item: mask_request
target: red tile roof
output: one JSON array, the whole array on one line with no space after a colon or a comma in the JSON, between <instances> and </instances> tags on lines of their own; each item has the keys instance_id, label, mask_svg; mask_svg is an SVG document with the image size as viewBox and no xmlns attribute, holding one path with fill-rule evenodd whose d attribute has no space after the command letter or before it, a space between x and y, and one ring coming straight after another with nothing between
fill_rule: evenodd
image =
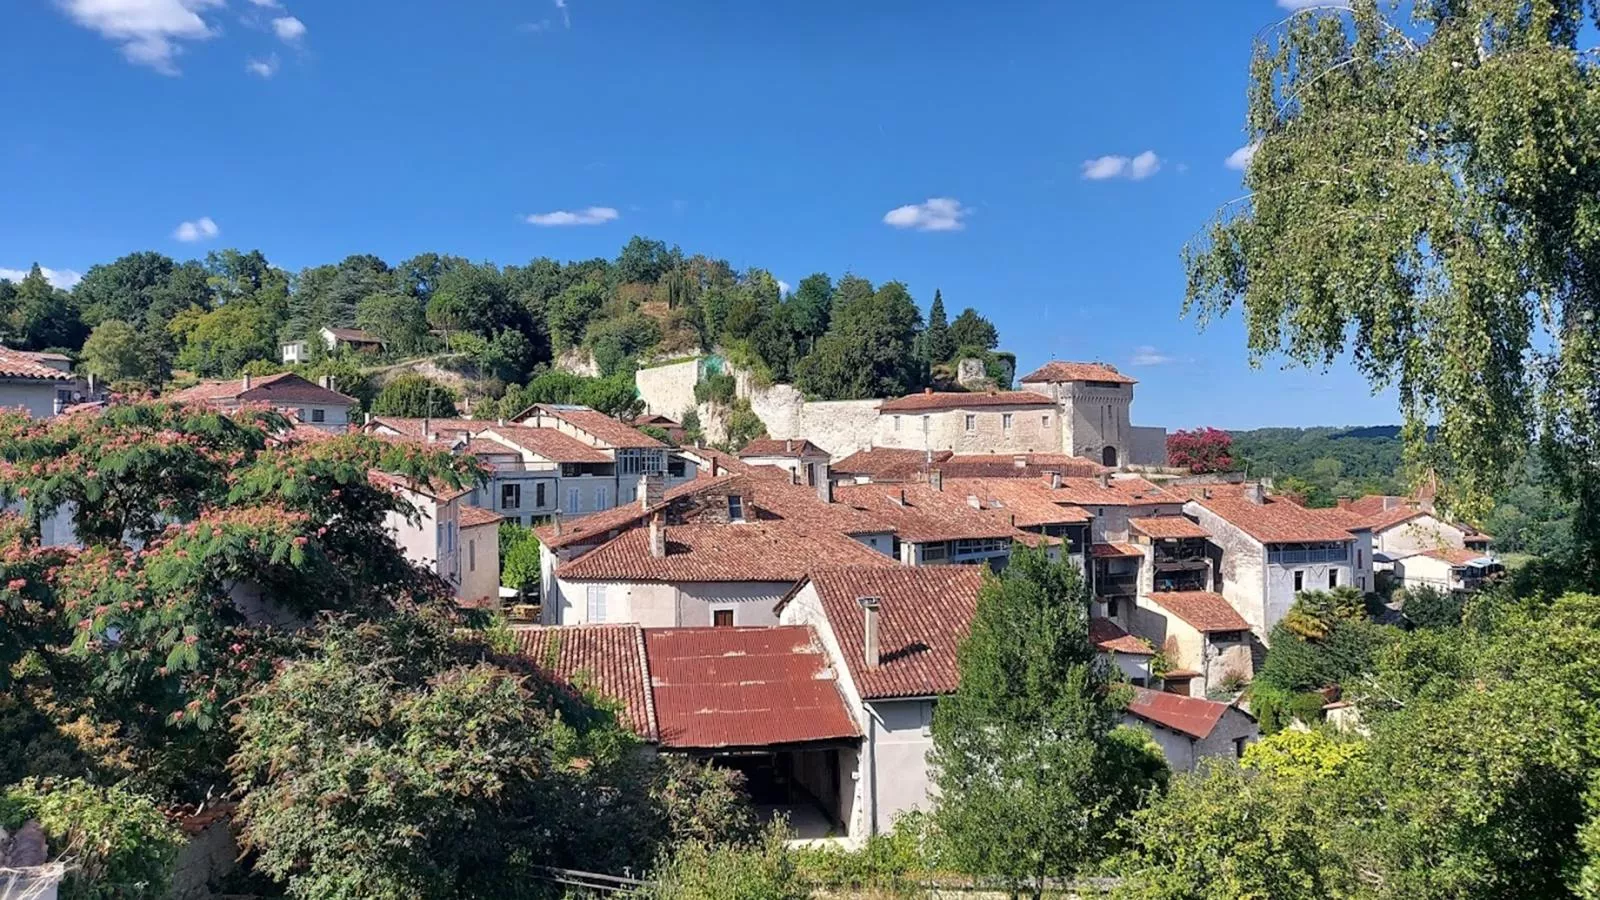
<instances>
[{"instance_id":1,"label":"red tile roof","mask_svg":"<svg viewBox=\"0 0 1600 900\"><path fill-rule=\"evenodd\" d=\"M741 461L737 456L711 447L690 446L679 448L679 453L694 462L700 467L701 477L713 477L717 475L751 473L767 475L777 472L777 477L785 477L785 473L779 472L775 469L770 472L757 472L758 469L769 469L773 467L757 467ZM714 465L717 471L711 471Z\"/></svg>"},{"instance_id":2,"label":"red tile roof","mask_svg":"<svg viewBox=\"0 0 1600 900\"><path fill-rule=\"evenodd\" d=\"M356 343L373 343L380 344L384 343L383 339L377 336L359 329L329 327L325 329L332 334L336 339Z\"/></svg>"},{"instance_id":3,"label":"red tile roof","mask_svg":"<svg viewBox=\"0 0 1600 900\"><path fill-rule=\"evenodd\" d=\"M1035 478L1051 473L1078 477L1093 476L1111 471L1106 467L1086 458L1062 454L1038 453L1005 454L991 453L987 454L956 454L935 466L947 477L1006 477Z\"/></svg>"},{"instance_id":4,"label":"red tile roof","mask_svg":"<svg viewBox=\"0 0 1600 900\"><path fill-rule=\"evenodd\" d=\"M1032 391L946 392L935 392L931 390L886 401L879 408L879 413L925 412L996 407L1052 407L1056 404L1050 398Z\"/></svg>"},{"instance_id":5,"label":"red tile roof","mask_svg":"<svg viewBox=\"0 0 1600 900\"><path fill-rule=\"evenodd\" d=\"M1156 517L1135 517L1129 519L1129 524L1132 529L1153 539L1171 539L1204 538L1210 537L1210 533L1197 523L1183 516L1160 516Z\"/></svg>"},{"instance_id":6,"label":"red tile roof","mask_svg":"<svg viewBox=\"0 0 1600 900\"><path fill-rule=\"evenodd\" d=\"M642 629L634 624L596 624L552 627L515 628L513 632L520 653L552 678L594 692L621 704L619 722L647 740L658 739L655 711L648 685L645 645Z\"/></svg>"},{"instance_id":7,"label":"red tile roof","mask_svg":"<svg viewBox=\"0 0 1600 900\"><path fill-rule=\"evenodd\" d=\"M487 509L468 505L463 505L460 509L458 515L458 524L462 528L496 524L504 520L503 516Z\"/></svg>"},{"instance_id":8,"label":"red tile roof","mask_svg":"<svg viewBox=\"0 0 1600 900\"><path fill-rule=\"evenodd\" d=\"M798 458L819 456L830 457L830 453L805 439L790 439L756 438L747 443L738 455L742 459L761 457Z\"/></svg>"},{"instance_id":9,"label":"red tile roof","mask_svg":"<svg viewBox=\"0 0 1600 900\"><path fill-rule=\"evenodd\" d=\"M1155 651L1145 639L1131 635L1115 622L1110 619L1096 616L1089 619L1089 639L1100 651L1137 655L1153 656Z\"/></svg>"},{"instance_id":10,"label":"red tile roof","mask_svg":"<svg viewBox=\"0 0 1600 900\"><path fill-rule=\"evenodd\" d=\"M557 567L557 575L563 579L584 580L671 582L798 582L816 565L899 566L894 560L839 532L799 527L778 520L732 524L665 525L666 555L658 558L650 553L649 527L634 527L602 545Z\"/></svg>"},{"instance_id":11,"label":"red tile roof","mask_svg":"<svg viewBox=\"0 0 1600 900\"><path fill-rule=\"evenodd\" d=\"M1417 555L1426 556L1449 564L1455 567L1462 567L1487 557L1489 555L1481 550L1466 548L1437 548L1423 551Z\"/></svg>"},{"instance_id":12,"label":"red tile roof","mask_svg":"<svg viewBox=\"0 0 1600 900\"><path fill-rule=\"evenodd\" d=\"M1229 603L1223 595L1214 592L1200 591L1184 591L1180 592L1154 592L1149 595L1150 600L1202 633L1226 631L1245 631L1250 629L1250 625Z\"/></svg>"},{"instance_id":13,"label":"red tile roof","mask_svg":"<svg viewBox=\"0 0 1600 900\"><path fill-rule=\"evenodd\" d=\"M1399 507L1368 514L1362 514L1346 506L1345 510L1347 514L1352 514L1365 526L1375 531L1382 531L1402 524L1425 514L1422 509L1415 507Z\"/></svg>"},{"instance_id":14,"label":"red tile roof","mask_svg":"<svg viewBox=\"0 0 1600 900\"><path fill-rule=\"evenodd\" d=\"M903 567L881 568L818 569L810 577L858 692L866 700L951 694L958 684L957 649L969 632L985 570L978 566ZM868 668L864 659L864 614L857 600L867 596L879 598L879 666ZM783 603L789 603L802 587L797 587Z\"/></svg>"},{"instance_id":15,"label":"red tile roof","mask_svg":"<svg viewBox=\"0 0 1600 900\"><path fill-rule=\"evenodd\" d=\"M355 406L355 400L312 382L295 373L281 373L252 379L249 390L244 389L244 379L205 381L170 395L167 399L178 402L215 402L236 401L242 403L265 403L269 405L306 403L336 406Z\"/></svg>"},{"instance_id":16,"label":"red tile roof","mask_svg":"<svg viewBox=\"0 0 1600 900\"><path fill-rule=\"evenodd\" d=\"M14 379L31 379L55 381L71 381L72 375L42 362L34 355L26 352L0 347L0 377Z\"/></svg>"},{"instance_id":17,"label":"red tile roof","mask_svg":"<svg viewBox=\"0 0 1600 900\"><path fill-rule=\"evenodd\" d=\"M551 462L603 464L613 462L613 458L605 452L554 428L505 425L496 425L480 431L480 436L489 440L499 439L510 446L527 451Z\"/></svg>"},{"instance_id":18,"label":"red tile roof","mask_svg":"<svg viewBox=\"0 0 1600 900\"><path fill-rule=\"evenodd\" d=\"M453 418L414 418L387 416L374 416L363 426L363 430L372 431L375 426L384 426L398 434L417 439L424 439L429 432L437 437L454 437L463 433L470 434L491 424L480 420Z\"/></svg>"},{"instance_id":19,"label":"red tile roof","mask_svg":"<svg viewBox=\"0 0 1600 900\"><path fill-rule=\"evenodd\" d=\"M1143 557L1143 550L1132 544L1111 542L1112 543L1096 543L1091 545L1090 554L1093 558L1112 558Z\"/></svg>"},{"instance_id":20,"label":"red tile roof","mask_svg":"<svg viewBox=\"0 0 1600 900\"><path fill-rule=\"evenodd\" d=\"M1135 698L1127 708L1127 712L1135 717L1197 739L1203 739L1210 735L1227 711L1231 708L1229 704L1143 688L1135 688Z\"/></svg>"},{"instance_id":21,"label":"red tile roof","mask_svg":"<svg viewBox=\"0 0 1600 900\"><path fill-rule=\"evenodd\" d=\"M394 490L405 490L429 497L441 503L445 503L470 494L474 488L470 485L460 488L453 488L442 484L437 486L427 483L420 483L404 476L372 470L367 473L370 482Z\"/></svg>"},{"instance_id":22,"label":"red tile roof","mask_svg":"<svg viewBox=\"0 0 1600 900\"><path fill-rule=\"evenodd\" d=\"M617 419L587 407L556 404L535 404L513 418L520 421L537 414L544 414L560 420L586 433L606 446L617 448L664 448L668 446L635 428Z\"/></svg>"},{"instance_id":23,"label":"red tile roof","mask_svg":"<svg viewBox=\"0 0 1600 900\"><path fill-rule=\"evenodd\" d=\"M943 477L943 493L956 495L961 498L977 497L984 507L1014 517L1015 525L1020 528L1033 528L1046 525L1088 523L1092 516L1079 506L1057 502L1047 484L1035 479L999 478L959 478Z\"/></svg>"},{"instance_id":24,"label":"red tile roof","mask_svg":"<svg viewBox=\"0 0 1600 900\"><path fill-rule=\"evenodd\" d=\"M636 525L652 511L644 508L641 503L629 503L580 517L568 522L563 522L559 530L555 524L540 526L534 531L543 546L555 549L581 543L589 543L606 538L609 533ZM663 503L651 509L659 509L676 499L690 496L704 491L722 488L736 476L721 476L714 478L698 478L668 489L663 496Z\"/></svg>"},{"instance_id":25,"label":"red tile roof","mask_svg":"<svg viewBox=\"0 0 1600 900\"><path fill-rule=\"evenodd\" d=\"M1051 495L1055 500L1085 507L1110 506L1133 506L1163 504L1181 504L1183 499L1140 477L1124 478L1108 478L1103 487L1098 477L1063 477L1059 488L1053 489Z\"/></svg>"},{"instance_id":26,"label":"red tile roof","mask_svg":"<svg viewBox=\"0 0 1600 900\"><path fill-rule=\"evenodd\" d=\"M1062 382L1091 381L1125 384L1136 384L1136 380L1121 373L1112 365L1095 362L1081 362L1051 361L1033 372L1019 379L1017 383Z\"/></svg>"},{"instance_id":27,"label":"red tile roof","mask_svg":"<svg viewBox=\"0 0 1600 900\"><path fill-rule=\"evenodd\" d=\"M644 630L645 652L662 747L678 749L715 749L788 745L859 738L861 732L847 709L825 654L808 625L750 628L653 628Z\"/></svg>"},{"instance_id":28,"label":"red tile roof","mask_svg":"<svg viewBox=\"0 0 1600 900\"><path fill-rule=\"evenodd\" d=\"M1350 530L1353 525L1340 519L1349 514L1336 510L1311 510L1284 498L1266 496L1259 505L1241 495L1214 495L1209 499L1195 499L1191 501L1209 510L1217 516L1263 544L1279 543L1332 542L1353 540Z\"/></svg>"},{"instance_id":29,"label":"red tile roof","mask_svg":"<svg viewBox=\"0 0 1600 900\"><path fill-rule=\"evenodd\" d=\"M874 481L907 481L919 479L927 466L929 454L921 450L894 448L869 448L852 454L830 465L830 473L854 477L861 477ZM937 451L931 454L933 462L939 463L950 458L953 454L949 451Z\"/></svg>"},{"instance_id":30,"label":"red tile roof","mask_svg":"<svg viewBox=\"0 0 1600 900\"><path fill-rule=\"evenodd\" d=\"M1001 538L1018 539L1026 534L1020 529L1025 521L1036 521L1039 516L1059 523L1087 521L1087 512L1063 505L1054 513L1042 511L1036 501L1019 513L996 499L996 491L988 491L982 496L959 490L949 484L941 491L926 483L884 483L838 485L834 493L838 500L892 525L894 531L904 540L919 543L966 539ZM969 497L975 498L979 505L975 508Z\"/></svg>"}]
</instances>

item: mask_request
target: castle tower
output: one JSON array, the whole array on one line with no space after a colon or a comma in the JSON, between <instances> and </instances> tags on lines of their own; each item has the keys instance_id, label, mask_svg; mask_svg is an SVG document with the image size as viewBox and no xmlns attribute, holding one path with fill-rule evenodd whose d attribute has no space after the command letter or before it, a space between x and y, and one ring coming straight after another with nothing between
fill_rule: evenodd
<instances>
[{"instance_id":1,"label":"castle tower","mask_svg":"<svg viewBox=\"0 0 1600 900\"><path fill-rule=\"evenodd\" d=\"M1120 466L1130 463L1134 432L1129 416L1135 380L1121 373L1110 364L1053 361L1020 379L1022 389L1044 394L1054 400L1059 410L1063 453L1085 457L1109 466Z\"/></svg>"}]
</instances>

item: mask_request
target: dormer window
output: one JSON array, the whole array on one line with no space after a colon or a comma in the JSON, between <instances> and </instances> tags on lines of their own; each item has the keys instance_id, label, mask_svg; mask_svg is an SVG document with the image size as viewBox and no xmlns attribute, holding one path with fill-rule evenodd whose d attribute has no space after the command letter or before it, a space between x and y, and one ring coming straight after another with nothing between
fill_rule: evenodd
<instances>
[{"instance_id":1,"label":"dormer window","mask_svg":"<svg viewBox=\"0 0 1600 900\"><path fill-rule=\"evenodd\" d=\"M727 496L729 520L732 522L743 522L744 518L743 499L741 495L731 494Z\"/></svg>"}]
</instances>

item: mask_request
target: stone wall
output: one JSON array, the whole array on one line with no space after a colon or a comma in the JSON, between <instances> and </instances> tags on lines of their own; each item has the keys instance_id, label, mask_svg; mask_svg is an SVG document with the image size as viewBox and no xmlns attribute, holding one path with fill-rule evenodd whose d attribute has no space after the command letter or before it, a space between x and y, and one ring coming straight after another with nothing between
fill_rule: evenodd
<instances>
[{"instance_id":1,"label":"stone wall","mask_svg":"<svg viewBox=\"0 0 1600 900\"><path fill-rule=\"evenodd\" d=\"M1168 459L1166 444L1167 433L1165 428L1150 426L1130 426L1131 440L1126 462L1136 465L1149 466L1165 466Z\"/></svg>"},{"instance_id":2,"label":"stone wall","mask_svg":"<svg viewBox=\"0 0 1600 900\"><path fill-rule=\"evenodd\" d=\"M749 399L752 409L766 426L768 435L774 438L807 438L837 459L873 445L879 422L878 409L882 400L828 401L808 402L796 388L786 384L757 385L747 371L735 370L739 396Z\"/></svg>"},{"instance_id":3,"label":"stone wall","mask_svg":"<svg viewBox=\"0 0 1600 900\"><path fill-rule=\"evenodd\" d=\"M681 422L685 412L695 406L694 388L700 377L703 359L697 357L690 360L640 369L635 373L635 381L646 412L662 415Z\"/></svg>"}]
</instances>

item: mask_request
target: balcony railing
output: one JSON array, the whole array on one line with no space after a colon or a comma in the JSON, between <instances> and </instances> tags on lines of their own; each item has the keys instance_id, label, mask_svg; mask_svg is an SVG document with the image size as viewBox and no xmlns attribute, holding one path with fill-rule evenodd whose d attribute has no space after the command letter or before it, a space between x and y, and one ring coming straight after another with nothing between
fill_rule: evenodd
<instances>
[{"instance_id":1,"label":"balcony railing","mask_svg":"<svg viewBox=\"0 0 1600 900\"><path fill-rule=\"evenodd\" d=\"M1137 592L1138 584L1138 574L1116 575L1106 575L1102 574L1095 577L1095 592L1097 596L1115 596L1132 595Z\"/></svg>"},{"instance_id":2,"label":"balcony railing","mask_svg":"<svg viewBox=\"0 0 1600 900\"><path fill-rule=\"evenodd\" d=\"M1268 563L1288 565L1331 562L1346 562L1350 558L1348 545L1330 548L1301 549L1289 550L1268 550Z\"/></svg>"}]
</instances>

